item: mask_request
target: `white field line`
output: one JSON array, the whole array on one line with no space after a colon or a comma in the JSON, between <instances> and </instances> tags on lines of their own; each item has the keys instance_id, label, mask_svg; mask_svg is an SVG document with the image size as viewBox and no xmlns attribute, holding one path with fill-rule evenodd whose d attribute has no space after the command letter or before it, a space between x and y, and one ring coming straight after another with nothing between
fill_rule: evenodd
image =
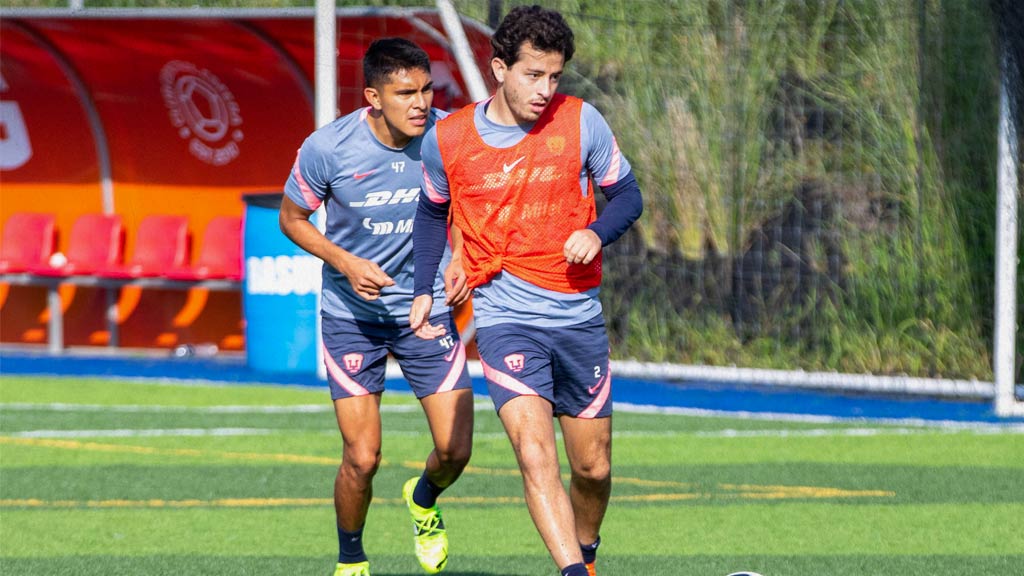
<instances>
[{"instance_id":1,"label":"white field line","mask_svg":"<svg viewBox=\"0 0 1024 576\"><path fill-rule=\"evenodd\" d=\"M999 423L943 420L930 420L918 418L885 418L845 417L767 412L735 411L677 407L667 407L619 403L614 403L615 411L632 413L694 416L703 417L731 418L747 420L778 421L829 424L857 423L932 428L946 428L970 430L981 429L1018 429L1024 427L1024 423L1018 422Z\"/></svg>"},{"instance_id":2,"label":"white field line","mask_svg":"<svg viewBox=\"0 0 1024 576\"><path fill-rule=\"evenodd\" d=\"M273 434L278 431L272 429L250 428L180 428L176 429L108 429L86 430L32 430L8 433L6 437L25 438L107 438L152 437L192 437L215 436L244 436Z\"/></svg>"},{"instance_id":3,"label":"white field line","mask_svg":"<svg viewBox=\"0 0 1024 576\"><path fill-rule=\"evenodd\" d=\"M334 410L332 404L294 405L264 406L260 405L185 406L163 405L110 405L63 403L0 403L0 411L8 410L74 412L113 412L136 413L202 413L225 414L284 414L307 413L328 413ZM394 413L403 413L418 412L423 409L418 405L412 404L404 405L384 404L380 406L381 412ZM474 406L475 411L493 410L493 405L489 402L477 402Z\"/></svg>"},{"instance_id":4,"label":"white field line","mask_svg":"<svg viewBox=\"0 0 1024 576\"><path fill-rule=\"evenodd\" d=\"M926 430L973 431L979 433L1024 433L1024 423L1016 422L998 423L970 422L908 418L879 418L843 417L762 412L716 410L614 403L615 412L624 413L672 415L750 420L829 424L860 423L870 425L876 424ZM112 405L57 403L0 403L0 412L6 410L72 412L165 413L248 414L295 414L332 412L334 407L329 404L263 406L259 405L187 406L157 405ZM818 432L804 430L726 431L709 431L705 433L686 432L682 433L654 431L650 432L615 431L617 437L639 436L644 437L691 435L703 435L719 437L754 435L857 435L845 429L830 431L823 429ZM422 410L417 404L384 404L380 408L383 413L413 413ZM474 403L474 411L493 411L493 404L488 400L479 400ZM477 433L476 437L481 439L505 437L504 433ZM879 429L879 434L900 433L896 428ZM862 427L859 435L867 435L870 428ZM405 433L384 431L386 435L402 435ZM422 433L409 431L408 435L418 435ZM104 432L98 431L82 431L83 433Z\"/></svg>"},{"instance_id":5,"label":"white field line","mask_svg":"<svg viewBox=\"0 0 1024 576\"><path fill-rule=\"evenodd\" d=\"M977 434L1024 434L1024 426L969 429L889 428L784 429L754 430L673 431L639 430L613 431L613 437L617 439L691 438L739 438L838 437L869 437L909 435L970 433ZM3 436L13 438L93 438L247 436L268 435L294 431L292 430L256 428L177 428L173 429L105 429L83 430L28 430L9 433ZM476 440L504 440L508 436L503 432L478 432L473 435ZM384 437L423 437L424 431L384 431ZM322 434L334 436L335 431L323 431ZM562 439L561 433L556 433L557 438Z\"/></svg>"},{"instance_id":6,"label":"white field line","mask_svg":"<svg viewBox=\"0 0 1024 576\"><path fill-rule=\"evenodd\" d=\"M256 405L189 406L159 405L111 405L64 403L0 403L0 410L28 410L66 412L110 412L143 413L163 412L174 413L213 413L222 414L239 413L271 414L280 413L318 413L334 411L330 404L266 406ZM416 407L397 405L381 406L382 410L395 412L410 411Z\"/></svg>"}]
</instances>

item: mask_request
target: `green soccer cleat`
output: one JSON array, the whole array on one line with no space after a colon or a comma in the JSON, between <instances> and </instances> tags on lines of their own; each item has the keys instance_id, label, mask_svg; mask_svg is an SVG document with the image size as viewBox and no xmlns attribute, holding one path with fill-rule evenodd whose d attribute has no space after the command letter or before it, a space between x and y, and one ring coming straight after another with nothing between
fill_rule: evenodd
<instances>
[{"instance_id":1,"label":"green soccer cleat","mask_svg":"<svg viewBox=\"0 0 1024 576\"><path fill-rule=\"evenodd\" d=\"M365 561L357 563L349 564L342 563L338 563L333 576L370 576L369 565L369 561Z\"/></svg>"},{"instance_id":2,"label":"green soccer cleat","mask_svg":"<svg viewBox=\"0 0 1024 576\"><path fill-rule=\"evenodd\" d=\"M416 504L413 500L413 493L419 478L415 477L407 481L403 487L402 494L411 515L414 527L415 554L422 568L429 574L436 574L444 569L448 560L448 539L441 513L436 504L431 508L424 508Z\"/></svg>"}]
</instances>

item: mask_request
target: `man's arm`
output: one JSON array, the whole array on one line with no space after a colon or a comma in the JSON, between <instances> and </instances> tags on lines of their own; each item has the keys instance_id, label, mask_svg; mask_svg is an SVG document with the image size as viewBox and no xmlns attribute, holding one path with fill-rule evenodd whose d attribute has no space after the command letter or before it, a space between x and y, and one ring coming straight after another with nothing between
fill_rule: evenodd
<instances>
[{"instance_id":1,"label":"man's arm","mask_svg":"<svg viewBox=\"0 0 1024 576\"><path fill-rule=\"evenodd\" d=\"M588 228L596 233L600 239L602 246L607 246L623 235L642 213L643 209L643 202L639 185L631 172L617 182L609 186L601 188L608 201L601 214Z\"/></svg>"},{"instance_id":2,"label":"man's arm","mask_svg":"<svg viewBox=\"0 0 1024 576\"><path fill-rule=\"evenodd\" d=\"M638 184L630 172L620 181L602 190L609 200L600 216L585 229L573 231L564 246L564 255L568 263L579 264L588 264L600 253L601 249L618 239L642 213L642 199Z\"/></svg>"},{"instance_id":3,"label":"man's arm","mask_svg":"<svg viewBox=\"0 0 1024 576\"><path fill-rule=\"evenodd\" d=\"M279 217L279 226L283 233L298 246L332 266L347 277L354 291L361 297L367 300L376 300L380 295L380 289L396 284L376 263L356 256L334 244L321 233L309 220L312 211L298 205L286 195L282 201Z\"/></svg>"},{"instance_id":4,"label":"man's arm","mask_svg":"<svg viewBox=\"0 0 1024 576\"><path fill-rule=\"evenodd\" d=\"M424 137L421 147L423 183L413 228L414 290L414 299L410 314L410 325L419 337L431 339L444 333L444 327L429 325L429 314L433 304L433 283L447 242L448 230L448 214L450 203L447 177L441 156L435 128L428 131ZM458 246L453 246L453 251L461 255L461 241Z\"/></svg>"},{"instance_id":5,"label":"man's arm","mask_svg":"<svg viewBox=\"0 0 1024 576\"><path fill-rule=\"evenodd\" d=\"M452 307L458 306L468 301L471 293L462 263L462 252L463 240L461 230L452 223L449 228L449 234L451 246L451 260L444 272L444 277L446 297L445 304Z\"/></svg>"},{"instance_id":6,"label":"man's arm","mask_svg":"<svg viewBox=\"0 0 1024 576\"><path fill-rule=\"evenodd\" d=\"M597 110L588 104L584 104L581 116L582 151L587 172L594 177L608 201L600 216L584 230L574 231L565 243L564 254L569 263L589 264L599 253L601 249L618 239L642 213L643 204L639 186L631 172L629 163L622 155L609 126Z\"/></svg>"},{"instance_id":7,"label":"man's arm","mask_svg":"<svg viewBox=\"0 0 1024 576\"><path fill-rule=\"evenodd\" d=\"M444 327L429 326L429 316L433 303L433 285L447 240L447 218L449 202L436 204L427 197L425 193L421 193L413 228L414 282L414 298L410 314L410 327L421 337L432 339L444 333Z\"/></svg>"}]
</instances>

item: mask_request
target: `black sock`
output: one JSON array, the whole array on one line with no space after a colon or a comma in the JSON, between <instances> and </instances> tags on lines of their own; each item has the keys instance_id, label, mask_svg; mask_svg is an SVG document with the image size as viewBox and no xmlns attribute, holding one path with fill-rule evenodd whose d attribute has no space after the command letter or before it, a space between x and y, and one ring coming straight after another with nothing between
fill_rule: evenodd
<instances>
[{"instance_id":1,"label":"black sock","mask_svg":"<svg viewBox=\"0 0 1024 576\"><path fill-rule=\"evenodd\" d=\"M367 558L363 549L362 539L363 527L353 532L347 532L338 525L339 553L339 563L351 564L366 561Z\"/></svg>"},{"instance_id":2,"label":"black sock","mask_svg":"<svg viewBox=\"0 0 1024 576\"><path fill-rule=\"evenodd\" d=\"M588 545L580 544L580 548L582 553L583 559L585 564L590 564L595 562L597 550L601 542L600 537L598 537L593 543Z\"/></svg>"},{"instance_id":3,"label":"black sock","mask_svg":"<svg viewBox=\"0 0 1024 576\"><path fill-rule=\"evenodd\" d=\"M434 506L438 497L445 489L437 486L428 479L425 471L421 476L414 490L412 500L418 505L424 508L430 508Z\"/></svg>"},{"instance_id":4,"label":"black sock","mask_svg":"<svg viewBox=\"0 0 1024 576\"><path fill-rule=\"evenodd\" d=\"M567 566L561 570L561 576L588 576L588 572L584 563L578 563Z\"/></svg>"}]
</instances>

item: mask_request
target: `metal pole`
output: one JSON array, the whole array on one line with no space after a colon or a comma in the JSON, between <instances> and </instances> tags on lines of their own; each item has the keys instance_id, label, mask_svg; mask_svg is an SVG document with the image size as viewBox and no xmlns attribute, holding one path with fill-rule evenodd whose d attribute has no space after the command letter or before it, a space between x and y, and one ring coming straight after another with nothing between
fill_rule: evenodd
<instances>
[{"instance_id":1,"label":"metal pole","mask_svg":"<svg viewBox=\"0 0 1024 576\"><path fill-rule=\"evenodd\" d=\"M337 118L337 21L336 8L334 0L316 0L315 21L315 121L317 129L326 125ZM316 339L316 368L318 376L323 380L327 377L323 354L320 307L321 292L317 290ZM325 232L326 220L324 207L320 206L310 219L321 232Z\"/></svg>"},{"instance_id":2,"label":"metal pole","mask_svg":"<svg viewBox=\"0 0 1024 576\"><path fill-rule=\"evenodd\" d=\"M475 101L485 100L489 95L485 82L475 61L458 14L450 0L436 0L436 4L442 23L451 45L452 51L467 86L470 96Z\"/></svg>"},{"instance_id":3,"label":"metal pole","mask_svg":"<svg viewBox=\"0 0 1024 576\"><path fill-rule=\"evenodd\" d=\"M63 312L59 293L58 284L55 282L47 286L47 297L48 309L50 316L48 326L48 351L52 354L56 354L62 352L64 348Z\"/></svg>"},{"instance_id":4,"label":"metal pole","mask_svg":"<svg viewBox=\"0 0 1024 576\"><path fill-rule=\"evenodd\" d=\"M321 127L333 121L337 115L337 31L336 10L334 0L317 0L315 16L315 117L316 127Z\"/></svg>"},{"instance_id":5,"label":"metal pole","mask_svg":"<svg viewBox=\"0 0 1024 576\"><path fill-rule=\"evenodd\" d=\"M995 413L1000 416L1024 415L1024 404L1016 399L1014 367L1017 323L1016 282L1018 259L1018 211L1017 136L1009 107L1008 54L1003 53L1003 74L1000 89L997 184L996 276L995 313L993 363L996 390Z\"/></svg>"}]
</instances>

